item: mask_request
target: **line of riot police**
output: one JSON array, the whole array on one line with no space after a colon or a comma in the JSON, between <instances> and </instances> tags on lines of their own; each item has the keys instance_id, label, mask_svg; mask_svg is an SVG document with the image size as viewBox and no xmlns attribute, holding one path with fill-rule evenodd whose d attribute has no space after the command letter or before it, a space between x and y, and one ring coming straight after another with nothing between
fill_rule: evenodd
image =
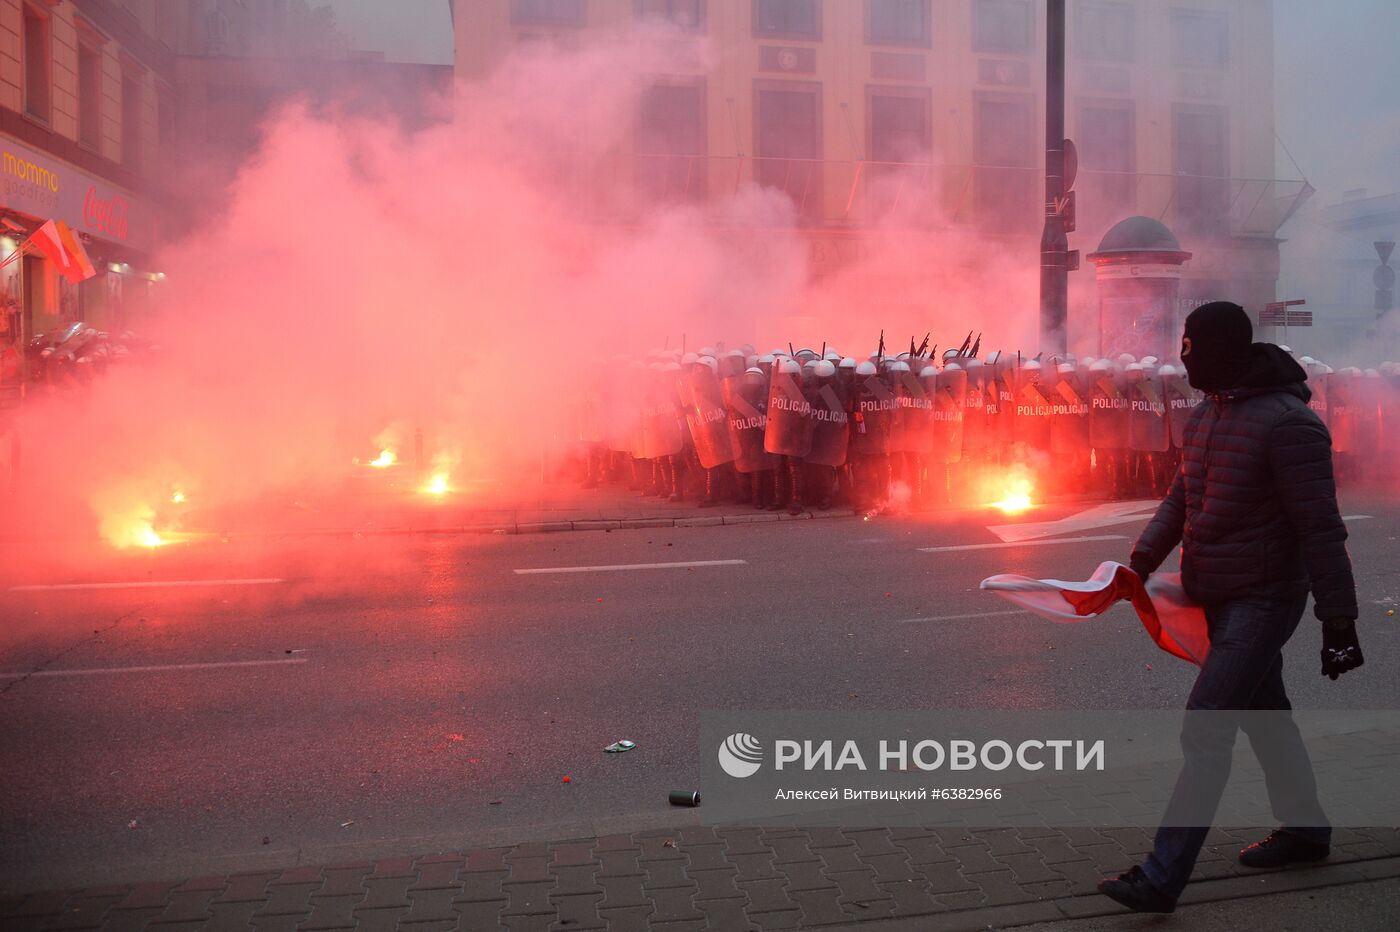
<instances>
[{"instance_id":1,"label":"line of riot police","mask_svg":"<svg viewBox=\"0 0 1400 932\"><path fill-rule=\"evenodd\" d=\"M676 501L697 498L701 508L727 501L792 512L841 504L865 512L920 510L953 502L975 506L994 501L989 490L1013 466L1028 475L1039 497L1087 494L1122 499L1163 495L1176 471L1187 417L1203 396L1188 385L1184 369L1154 358L1042 358L1002 352L979 358L965 347L942 354L873 352L857 359L830 348L756 352L754 347L706 347L695 353L655 352L647 362L618 360L587 401L603 415L592 419L586 484L622 477L632 489ZM1304 357L1315 406L1333 431L1341 477L1352 482L1374 477L1400 433L1395 419L1400 390L1400 368L1388 363L1379 370L1338 370Z\"/></svg>"}]
</instances>

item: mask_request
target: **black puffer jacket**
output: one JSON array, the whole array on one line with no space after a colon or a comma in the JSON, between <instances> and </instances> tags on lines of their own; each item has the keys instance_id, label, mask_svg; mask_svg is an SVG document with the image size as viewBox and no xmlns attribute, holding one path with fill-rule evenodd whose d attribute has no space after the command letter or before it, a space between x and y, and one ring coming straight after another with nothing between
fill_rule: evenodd
<instances>
[{"instance_id":1,"label":"black puffer jacket","mask_svg":"<svg viewBox=\"0 0 1400 932\"><path fill-rule=\"evenodd\" d=\"M1184 589L1197 603L1208 604L1264 595L1295 595L1312 589L1319 619L1357 618L1355 584L1345 543L1347 532L1338 510L1332 467L1331 440L1326 428L1307 405L1306 373L1291 357L1273 344L1253 344L1251 367L1236 388L1209 396L1193 411L1184 432L1183 463L1165 499L1132 550L1132 565L1154 571L1181 541Z\"/></svg>"}]
</instances>

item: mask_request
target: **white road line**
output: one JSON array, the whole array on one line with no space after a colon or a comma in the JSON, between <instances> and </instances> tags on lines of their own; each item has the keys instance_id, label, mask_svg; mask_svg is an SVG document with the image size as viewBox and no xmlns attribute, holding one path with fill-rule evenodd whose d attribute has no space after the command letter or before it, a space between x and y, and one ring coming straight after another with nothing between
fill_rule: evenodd
<instances>
[{"instance_id":1,"label":"white road line","mask_svg":"<svg viewBox=\"0 0 1400 932\"><path fill-rule=\"evenodd\" d=\"M747 560L736 559L730 560L695 561L667 563L657 563L613 565L515 569L514 573L520 575L623 571L739 565L747 565Z\"/></svg>"},{"instance_id":2,"label":"white road line","mask_svg":"<svg viewBox=\"0 0 1400 932\"><path fill-rule=\"evenodd\" d=\"M307 658L280 659L196 663L143 666L59 670L45 670L29 673L0 673L0 680L34 677L57 677L114 674L163 672L239 668L262 666L307 664Z\"/></svg>"},{"instance_id":3,"label":"white road line","mask_svg":"<svg viewBox=\"0 0 1400 932\"><path fill-rule=\"evenodd\" d=\"M1052 521L989 526L988 530L1004 541L1010 542L1084 532L1093 529L1147 520L1160 503L1158 499L1111 503L1097 506L1064 518Z\"/></svg>"},{"instance_id":4,"label":"white road line","mask_svg":"<svg viewBox=\"0 0 1400 932\"><path fill-rule=\"evenodd\" d=\"M1129 539L1123 535L1099 535L1052 539L1041 539L1012 542L990 543L922 548L917 548L919 552L932 553L984 550L993 549L1012 549L1024 547L1043 546L1087 542Z\"/></svg>"},{"instance_id":5,"label":"white road line","mask_svg":"<svg viewBox=\"0 0 1400 932\"><path fill-rule=\"evenodd\" d=\"M212 586L246 586L279 584L285 581L280 578L250 578L248 579L223 579L83 583L25 585L12 587L7 591L14 592L39 591L61 591L189 587Z\"/></svg>"},{"instance_id":6,"label":"white road line","mask_svg":"<svg viewBox=\"0 0 1400 932\"><path fill-rule=\"evenodd\" d=\"M1032 614L1026 610L1007 610L989 612L958 614L940 616L922 617L894 620L889 623L900 624L925 623L984 618L1025 615Z\"/></svg>"},{"instance_id":7,"label":"white road line","mask_svg":"<svg viewBox=\"0 0 1400 932\"><path fill-rule=\"evenodd\" d=\"M1343 521L1356 521L1373 519L1374 516L1362 514L1352 515L1343 516Z\"/></svg>"}]
</instances>

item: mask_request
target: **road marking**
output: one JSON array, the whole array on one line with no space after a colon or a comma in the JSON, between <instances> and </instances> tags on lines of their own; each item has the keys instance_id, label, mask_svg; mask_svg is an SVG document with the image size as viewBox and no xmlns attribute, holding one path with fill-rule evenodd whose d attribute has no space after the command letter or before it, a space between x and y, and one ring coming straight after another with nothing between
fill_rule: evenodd
<instances>
[{"instance_id":1,"label":"road marking","mask_svg":"<svg viewBox=\"0 0 1400 932\"><path fill-rule=\"evenodd\" d=\"M1372 515L1359 514L1357 515L1351 515L1343 516L1343 521L1357 521L1374 519Z\"/></svg>"},{"instance_id":2,"label":"road marking","mask_svg":"<svg viewBox=\"0 0 1400 932\"><path fill-rule=\"evenodd\" d=\"M304 658L282 659L274 659L239 661L195 663L163 665L57 670L44 670L28 673L0 673L0 680L36 677L52 677L181 671L253 667L260 666L307 664L308 660Z\"/></svg>"},{"instance_id":3,"label":"road marking","mask_svg":"<svg viewBox=\"0 0 1400 932\"><path fill-rule=\"evenodd\" d=\"M1097 535L1066 538L1018 541L922 548L917 548L918 552L934 553L1002 549L1011 549L1023 547L1053 545L1112 540L1128 540L1125 535Z\"/></svg>"},{"instance_id":4,"label":"road marking","mask_svg":"<svg viewBox=\"0 0 1400 932\"><path fill-rule=\"evenodd\" d=\"M224 579L87 583L25 585L12 587L7 591L14 592L39 591L65 591L119 589L194 587L205 586L246 586L279 584L285 581L280 578L252 578L248 579Z\"/></svg>"},{"instance_id":5,"label":"road marking","mask_svg":"<svg viewBox=\"0 0 1400 932\"><path fill-rule=\"evenodd\" d=\"M1103 504L1054 521L988 526L989 530L1004 541L1011 542L1049 537L1146 520L1151 515L1144 513L1156 509L1160 500L1139 500Z\"/></svg>"},{"instance_id":6,"label":"road marking","mask_svg":"<svg viewBox=\"0 0 1400 932\"><path fill-rule=\"evenodd\" d=\"M958 614L940 616L922 617L894 620L889 623L905 624L948 621L983 618L1012 616L1032 614L1026 610L1006 610L989 612Z\"/></svg>"},{"instance_id":7,"label":"road marking","mask_svg":"<svg viewBox=\"0 0 1400 932\"><path fill-rule=\"evenodd\" d=\"M664 569L740 565L747 565L747 560L735 559L733 560L722 560L614 565L515 569L513 573L521 575L596 572Z\"/></svg>"}]
</instances>

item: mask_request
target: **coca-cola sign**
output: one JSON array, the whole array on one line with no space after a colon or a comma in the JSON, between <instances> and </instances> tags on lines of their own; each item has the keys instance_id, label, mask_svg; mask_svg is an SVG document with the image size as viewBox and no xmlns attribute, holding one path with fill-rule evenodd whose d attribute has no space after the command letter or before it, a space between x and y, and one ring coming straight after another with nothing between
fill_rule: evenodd
<instances>
[{"instance_id":1,"label":"coca-cola sign","mask_svg":"<svg viewBox=\"0 0 1400 932\"><path fill-rule=\"evenodd\" d=\"M100 231L110 237L123 241L127 240L129 230L128 217L130 205L125 199L115 193L105 199L98 196L97 189L95 185L88 187L84 202L84 222L87 229Z\"/></svg>"},{"instance_id":2,"label":"coca-cola sign","mask_svg":"<svg viewBox=\"0 0 1400 932\"><path fill-rule=\"evenodd\" d=\"M41 220L62 219L75 230L141 251L148 251L155 246L155 213L150 203L100 177L86 173L48 153L31 148L0 131L0 205Z\"/></svg>"}]
</instances>

